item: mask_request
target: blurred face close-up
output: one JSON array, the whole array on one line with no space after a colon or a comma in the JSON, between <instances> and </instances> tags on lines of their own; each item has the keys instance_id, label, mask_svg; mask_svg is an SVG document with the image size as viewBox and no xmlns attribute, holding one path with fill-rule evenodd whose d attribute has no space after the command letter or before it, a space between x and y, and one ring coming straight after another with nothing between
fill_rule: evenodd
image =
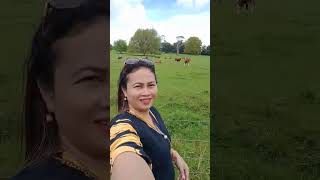
<instances>
[{"instance_id":1,"label":"blurred face close-up","mask_svg":"<svg viewBox=\"0 0 320 180\"><path fill-rule=\"evenodd\" d=\"M144 112L148 111L151 106L152 106L154 101L157 96L157 85L156 81L155 76L152 71L147 68L143 67L129 74L128 75L127 88L123 90L124 94L127 98L129 106L129 110L130 109L140 112Z\"/></svg>"},{"instance_id":2,"label":"blurred face close-up","mask_svg":"<svg viewBox=\"0 0 320 180\"><path fill-rule=\"evenodd\" d=\"M54 77L54 90L50 99L47 103L49 110L54 113L58 124L59 132L63 145L67 145L86 153L96 157L106 156L106 142L108 138L106 125L109 120L109 108L108 95L109 89L107 86L109 80L108 73L108 55L106 46L109 41L107 34L109 29L105 18L100 18L94 22L84 26L78 26L82 29L75 34L62 39L55 43L54 48L57 53L57 62Z\"/></svg>"}]
</instances>

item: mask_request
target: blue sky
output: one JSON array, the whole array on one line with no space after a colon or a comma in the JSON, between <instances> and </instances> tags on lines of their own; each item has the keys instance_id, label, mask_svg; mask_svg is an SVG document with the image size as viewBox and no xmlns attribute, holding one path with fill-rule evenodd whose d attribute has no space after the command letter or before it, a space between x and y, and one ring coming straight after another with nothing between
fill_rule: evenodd
<instances>
[{"instance_id":1,"label":"blue sky","mask_svg":"<svg viewBox=\"0 0 320 180\"><path fill-rule=\"evenodd\" d=\"M146 9L148 17L152 20L163 20L169 18L178 14L195 14L203 12L210 12L210 8L209 3L208 3L200 8L188 8L179 6L175 0L157 0L159 1L153 0L144 0L143 2L144 6ZM194 1L193 0L192 5L194 5Z\"/></svg>"},{"instance_id":2,"label":"blue sky","mask_svg":"<svg viewBox=\"0 0 320 180\"><path fill-rule=\"evenodd\" d=\"M138 28L152 28L156 29L159 35L164 35L166 40L173 44L176 40L176 36L182 35L186 39L192 36L196 36L200 38L205 46L210 43L210 0L111 0L111 32L110 32L112 44L114 40L123 39L128 42Z\"/></svg>"}]
</instances>

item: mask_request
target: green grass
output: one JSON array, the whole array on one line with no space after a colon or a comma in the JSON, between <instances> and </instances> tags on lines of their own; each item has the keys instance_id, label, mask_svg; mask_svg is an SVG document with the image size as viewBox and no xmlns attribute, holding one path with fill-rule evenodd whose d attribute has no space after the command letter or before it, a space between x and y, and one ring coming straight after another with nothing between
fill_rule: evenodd
<instances>
[{"instance_id":1,"label":"green grass","mask_svg":"<svg viewBox=\"0 0 320 180\"><path fill-rule=\"evenodd\" d=\"M280 179L305 180L320 179L320 136L319 132L320 98L319 70L320 64L319 58L320 22L319 1L311 0L302 4L297 0L257 0L257 7L253 15L235 15L232 1L223 1L221 5L217 5L212 9L214 13L214 32L213 36L215 44L214 62L215 88L215 106L216 118L214 128L214 160L215 164L213 173L215 179L269 179L276 180Z\"/></svg>"},{"instance_id":2,"label":"green grass","mask_svg":"<svg viewBox=\"0 0 320 180\"><path fill-rule=\"evenodd\" d=\"M21 87L22 83L22 66L31 43L31 38L42 12L42 8L41 4L35 1L31 0L14 1L8 0L1 1L0 22L0 27L1 31L0 36L1 41L0 46L1 51L0 52L0 133L6 131L6 137L2 137L2 141L0 144L0 179L3 177L8 177L16 173L17 169L21 163L22 157L20 150L19 129L21 125L21 121L22 93Z\"/></svg>"},{"instance_id":3,"label":"green grass","mask_svg":"<svg viewBox=\"0 0 320 180\"><path fill-rule=\"evenodd\" d=\"M173 139L173 146L185 159L192 172L199 174L191 174L191 179L209 179L210 167L210 150L209 143L202 142L186 141L189 140L197 140L210 141L209 135L210 127L209 115L210 111L210 56L196 56L180 54L181 57L189 56L192 60L190 66L184 66L183 62L175 62L174 59L177 55L173 54L162 54L160 57L162 64L155 64L158 81L158 97L155 102L155 106L160 112ZM110 79L111 89L111 118L117 114L116 110L117 92L117 83L120 71L123 66L123 61L128 57L134 57L137 55L123 54L123 60L118 60L115 52L111 50L111 75ZM192 123L183 121L191 121L196 121Z\"/></svg>"}]
</instances>

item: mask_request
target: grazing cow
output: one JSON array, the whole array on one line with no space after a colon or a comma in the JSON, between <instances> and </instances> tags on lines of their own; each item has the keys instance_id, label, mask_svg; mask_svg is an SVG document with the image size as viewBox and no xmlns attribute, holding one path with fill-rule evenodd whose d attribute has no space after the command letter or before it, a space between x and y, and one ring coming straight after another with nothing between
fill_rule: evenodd
<instances>
[{"instance_id":1,"label":"grazing cow","mask_svg":"<svg viewBox=\"0 0 320 180\"><path fill-rule=\"evenodd\" d=\"M237 14L240 14L240 11L244 9L248 12L250 9L251 14L255 8L255 0L236 0L236 4Z\"/></svg>"},{"instance_id":2,"label":"grazing cow","mask_svg":"<svg viewBox=\"0 0 320 180\"><path fill-rule=\"evenodd\" d=\"M189 67L191 60L191 58L187 57L185 57L184 60L184 65L188 65Z\"/></svg>"},{"instance_id":3,"label":"grazing cow","mask_svg":"<svg viewBox=\"0 0 320 180\"><path fill-rule=\"evenodd\" d=\"M181 60L181 58L175 58L176 63L177 62L180 62Z\"/></svg>"},{"instance_id":4,"label":"grazing cow","mask_svg":"<svg viewBox=\"0 0 320 180\"><path fill-rule=\"evenodd\" d=\"M157 64L161 64L161 60L159 59L154 62Z\"/></svg>"}]
</instances>

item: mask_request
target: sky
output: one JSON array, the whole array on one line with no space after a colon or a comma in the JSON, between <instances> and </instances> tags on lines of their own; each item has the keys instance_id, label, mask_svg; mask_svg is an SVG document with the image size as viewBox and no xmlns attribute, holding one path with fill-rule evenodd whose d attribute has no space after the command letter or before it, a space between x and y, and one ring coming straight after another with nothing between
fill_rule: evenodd
<instances>
[{"instance_id":1,"label":"sky","mask_svg":"<svg viewBox=\"0 0 320 180\"><path fill-rule=\"evenodd\" d=\"M148 28L153 28L157 31L159 36L163 35L166 41L172 44L177 41L176 36L184 36L185 40L192 36L196 36L202 41L202 45L210 45L210 0L111 0L110 42L113 44L114 40L122 39L129 43L130 39L139 28L145 29Z\"/></svg>"}]
</instances>

